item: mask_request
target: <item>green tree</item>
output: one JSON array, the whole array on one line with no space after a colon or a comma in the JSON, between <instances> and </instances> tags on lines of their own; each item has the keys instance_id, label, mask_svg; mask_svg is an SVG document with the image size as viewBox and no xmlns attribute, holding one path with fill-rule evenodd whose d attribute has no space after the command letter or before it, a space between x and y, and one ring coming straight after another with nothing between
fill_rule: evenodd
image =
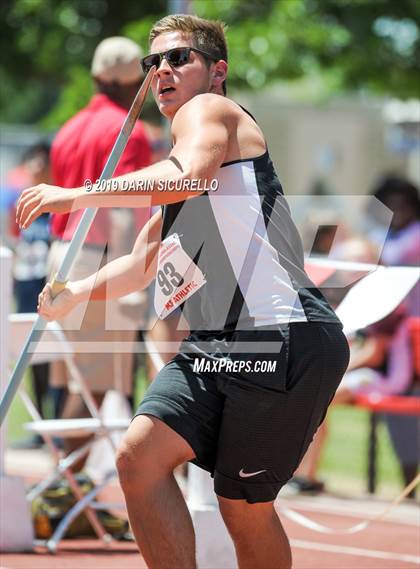
<instances>
[{"instance_id":1,"label":"green tree","mask_svg":"<svg viewBox=\"0 0 420 569\"><path fill-rule=\"evenodd\" d=\"M52 120L47 120L47 126L58 126L88 101L91 94L89 68L94 49L101 39L122 33L123 28L128 22L148 18L154 20L165 12L166 0L159 0L149 3L125 0L3 0L0 9L0 48L3 55L0 68L0 121L37 122L53 108Z\"/></svg>"},{"instance_id":2,"label":"green tree","mask_svg":"<svg viewBox=\"0 0 420 569\"><path fill-rule=\"evenodd\" d=\"M220 19L227 23L230 54L229 87L234 88L258 89L273 84L308 78L323 83L328 94L344 91L361 90L404 98L419 96L420 88L420 2L416 0L197 0L190 2L194 12L203 17ZM89 67L94 48L102 38L123 33L136 40L146 49L148 32L152 23L166 12L167 1L160 0L150 3L119 0L3 0L0 10L0 48L3 55L0 71L0 121L39 122L49 127L58 126L87 102L91 94Z\"/></svg>"},{"instance_id":3,"label":"green tree","mask_svg":"<svg viewBox=\"0 0 420 569\"><path fill-rule=\"evenodd\" d=\"M309 75L323 74L330 79L335 89L364 89L379 93L390 94L401 97L418 97L420 90L420 2L416 0L263 0L259 2L248 0L226 0L222 2L208 2L204 0L196 0L194 4L197 13L203 17L220 18L229 25L228 34L231 57L230 82L236 86L259 88L275 81L295 79Z\"/></svg>"}]
</instances>

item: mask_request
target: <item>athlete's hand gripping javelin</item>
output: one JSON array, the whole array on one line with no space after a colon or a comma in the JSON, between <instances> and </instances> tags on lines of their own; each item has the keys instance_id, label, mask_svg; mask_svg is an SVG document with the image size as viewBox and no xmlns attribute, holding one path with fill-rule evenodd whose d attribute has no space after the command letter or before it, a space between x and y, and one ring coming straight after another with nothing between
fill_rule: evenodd
<instances>
[{"instance_id":1,"label":"athlete's hand gripping javelin","mask_svg":"<svg viewBox=\"0 0 420 569\"><path fill-rule=\"evenodd\" d=\"M89 300L102 300L121 297L137 290L145 289L155 277L158 254L161 238L162 216L159 210L143 228L137 237L132 252L112 261L90 276L77 281L68 281L64 289L58 294L54 296L51 284L47 284L39 295L38 304L38 312L46 321L53 321L62 318L72 311L79 303Z\"/></svg>"}]
</instances>

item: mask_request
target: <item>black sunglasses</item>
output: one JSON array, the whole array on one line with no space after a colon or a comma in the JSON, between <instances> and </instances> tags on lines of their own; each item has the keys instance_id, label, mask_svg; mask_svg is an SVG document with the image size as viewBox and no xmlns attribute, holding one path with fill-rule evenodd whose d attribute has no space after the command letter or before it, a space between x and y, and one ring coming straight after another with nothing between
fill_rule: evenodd
<instances>
[{"instance_id":1,"label":"black sunglasses","mask_svg":"<svg viewBox=\"0 0 420 569\"><path fill-rule=\"evenodd\" d=\"M214 61L218 61L218 59L203 50L191 47L179 47L170 49L165 52L161 52L148 55L141 60L142 67L145 74L155 65L158 70L163 58L167 61L170 66L175 68L184 65L189 62L190 51L194 51Z\"/></svg>"}]
</instances>

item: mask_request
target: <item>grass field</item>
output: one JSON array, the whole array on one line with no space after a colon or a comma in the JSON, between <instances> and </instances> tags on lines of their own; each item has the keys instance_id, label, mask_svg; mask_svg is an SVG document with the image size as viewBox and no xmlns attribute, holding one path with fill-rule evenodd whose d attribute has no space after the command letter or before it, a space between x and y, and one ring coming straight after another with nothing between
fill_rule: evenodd
<instances>
[{"instance_id":1,"label":"grass field","mask_svg":"<svg viewBox=\"0 0 420 569\"><path fill-rule=\"evenodd\" d=\"M348 491L356 493L362 493L366 491L367 469L367 457L369 426L369 415L366 410L345 406L334 406L328 414L329 436L326 448L321 462L320 475L326 482L329 490ZM392 448L386 426L383 422L379 427L377 466L377 494L395 497L402 488L402 481L400 475L399 466Z\"/></svg>"},{"instance_id":2,"label":"grass field","mask_svg":"<svg viewBox=\"0 0 420 569\"><path fill-rule=\"evenodd\" d=\"M329 434L328 440L321 463L320 477L324 479L329 490L339 492L348 492L352 494L358 494L366 492L367 450L369 427L369 415L365 410L344 406L337 406L330 409L328 416ZM379 429L378 452L378 494L388 497L395 497L402 487L398 464L391 446L386 426L382 424ZM10 443L26 436L22 426L25 421L30 419L18 396L13 403L8 418L8 439ZM146 380L144 374L140 371L137 378L135 396L136 403L140 400L146 388ZM26 373L25 379L26 385L30 385L30 372Z\"/></svg>"}]
</instances>

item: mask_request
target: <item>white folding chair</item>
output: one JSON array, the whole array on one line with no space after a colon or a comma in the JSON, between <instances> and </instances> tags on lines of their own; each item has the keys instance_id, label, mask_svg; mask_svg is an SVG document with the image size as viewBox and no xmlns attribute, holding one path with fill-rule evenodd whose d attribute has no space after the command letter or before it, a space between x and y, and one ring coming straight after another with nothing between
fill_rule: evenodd
<instances>
[{"instance_id":1,"label":"white folding chair","mask_svg":"<svg viewBox=\"0 0 420 569\"><path fill-rule=\"evenodd\" d=\"M99 520L95 510L110 507L121 509L121 505L99 503L94 501L96 496L116 475L115 467L106 473L102 482L96 485L94 489L85 496L81 490L71 470L72 465L89 451L95 440L104 436L115 449L111 433L126 430L129 424L127 419L102 420L99 410L91 393L73 360L73 351L58 323L49 323L32 355L31 363L35 364L63 360L72 379L78 387L81 395L91 415L91 418L46 420L41 417L25 390L21 388L19 393L33 421L25 425L26 429L41 436L45 441L56 463L54 471L27 493L27 500L31 501L56 480L63 477L67 479L77 501L60 523L49 540L41 543L52 553L56 551L59 542L65 534L72 520L84 510L89 521L98 537L108 544L111 539ZM37 317L36 313L9 314L10 334L10 348L9 361L13 362L19 355L22 347ZM84 437L94 435L90 441L66 456L54 443L53 437Z\"/></svg>"}]
</instances>

